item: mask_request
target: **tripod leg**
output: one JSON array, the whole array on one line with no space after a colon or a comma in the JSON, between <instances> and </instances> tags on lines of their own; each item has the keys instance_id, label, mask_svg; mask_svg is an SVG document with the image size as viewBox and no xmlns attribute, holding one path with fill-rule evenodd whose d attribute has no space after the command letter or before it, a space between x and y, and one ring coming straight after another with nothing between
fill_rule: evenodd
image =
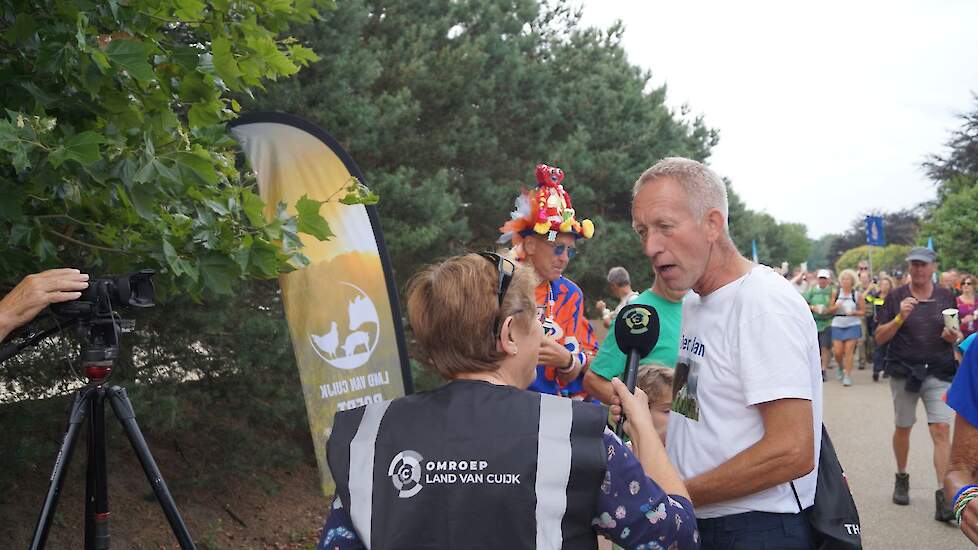
<instances>
[{"instance_id":1,"label":"tripod leg","mask_svg":"<svg viewBox=\"0 0 978 550\"><path fill-rule=\"evenodd\" d=\"M88 404L93 397L94 390L90 388L76 392L69 416L69 421L65 436L55 462L48 490L34 532L30 549L37 550L44 548L63 485L64 477L70 463L81 425L86 416Z\"/></svg>"},{"instance_id":2,"label":"tripod leg","mask_svg":"<svg viewBox=\"0 0 978 550\"><path fill-rule=\"evenodd\" d=\"M186 550L196 548L185 524L151 454L135 419L135 415L130 401L124 388L117 386L113 386L107 390L110 403L116 416L121 423L138 457L146 476L182 549Z\"/></svg>"},{"instance_id":3,"label":"tripod leg","mask_svg":"<svg viewBox=\"0 0 978 550\"><path fill-rule=\"evenodd\" d=\"M88 465L86 475L85 546L86 550L107 550L110 546L108 501L104 398L105 390L99 386L90 402L88 449Z\"/></svg>"}]
</instances>

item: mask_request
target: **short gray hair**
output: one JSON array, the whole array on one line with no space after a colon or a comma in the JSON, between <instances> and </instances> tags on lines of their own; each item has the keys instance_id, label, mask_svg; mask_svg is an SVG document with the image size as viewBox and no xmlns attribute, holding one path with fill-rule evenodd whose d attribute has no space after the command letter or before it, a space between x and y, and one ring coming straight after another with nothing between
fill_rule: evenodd
<instances>
[{"instance_id":1,"label":"short gray hair","mask_svg":"<svg viewBox=\"0 0 978 550\"><path fill-rule=\"evenodd\" d=\"M620 266L617 266L610 269L607 275L607 282L612 285L621 286L630 285L630 278L629 274L625 268Z\"/></svg>"},{"instance_id":2,"label":"short gray hair","mask_svg":"<svg viewBox=\"0 0 978 550\"><path fill-rule=\"evenodd\" d=\"M702 217L712 208L717 208L723 215L726 222L728 218L728 203L726 187L721 178L709 168L703 164L694 160L680 157L669 157L661 160L645 171L634 185L632 198L635 199L641 190L647 183L667 177L672 178L685 190L689 199L688 205L695 216Z\"/></svg>"}]
</instances>

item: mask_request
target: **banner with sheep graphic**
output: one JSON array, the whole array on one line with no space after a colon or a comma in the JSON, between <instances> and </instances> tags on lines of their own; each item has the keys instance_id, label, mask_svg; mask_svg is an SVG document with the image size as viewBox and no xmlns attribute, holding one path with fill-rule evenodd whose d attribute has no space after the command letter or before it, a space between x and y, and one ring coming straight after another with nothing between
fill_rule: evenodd
<instances>
[{"instance_id":1,"label":"banner with sheep graphic","mask_svg":"<svg viewBox=\"0 0 978 550\"><path fill-rule=\"evenodd\" d=\"M375 208L329 201L319 210L335 235L325 242L301 234L309 265L279 278L325 495L334 493L335 486L327 468L325 450L335 412L367 403L395 398L413 391L394 281ZM356 164L331 136L306 120L278 113L247 114L228 126L233 136L239 141L258 180L261 196L266 204L265 216L275 216L278 202L294 205L304 195L319 201L335 196L356 179L366 183Z\"/></svg>"}]
</instances>

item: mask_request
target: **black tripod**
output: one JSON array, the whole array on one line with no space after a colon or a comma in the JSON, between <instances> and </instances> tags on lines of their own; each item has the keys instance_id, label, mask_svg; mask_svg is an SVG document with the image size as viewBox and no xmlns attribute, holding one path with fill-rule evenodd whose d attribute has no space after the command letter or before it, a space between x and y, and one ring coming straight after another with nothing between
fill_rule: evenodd
<instances>
[{"instance_id":1,"label":"black tripod","mask_svg":"<svg viewBox=\"0 0 978 550\"><path fill-rule=\"evenodd\" d=\"M88 463L86 475L85 548L101 550L110 548L107 488L104 399L108 398L115 415L121 423L174 534L182 549L195 549L195 545L144 439L125 389L116 385L107 389L103 385L111 369L109 366L85 365L85 373L90 383L76 393L70 413L67 431L56 459L49 487L34 533L30 549L35 550L43 549L50 528L68 467L83 423L88 416Z\"/></svg>"},{"instance_id":2,"label":"black tripod","mask_svg":"<svg viewBox=\"0 0 978 550\"><path fill-rule=\"evenodd\" d=\"M125 321L117 318L108 308L108 314L83 316L70 324L78 326L78 333L84 343L82 351L82 365L88 385L75 394L65 436L55 462L49 486L33 536L30 548L36 550L44 548L70 461L83 423L88 423L85 523L85 550L107 550L110 545L106 461L105 416L105 403L106 397L134 449L157 499L182 550L195 549L194 543L143 437L125 389L118 386L104 387L111 372L113 360L118 356L119 333L123 330ZM0 351L0 361L55 331L51 329L40 334L13 349Z\"/></svg>"}]
</instances>

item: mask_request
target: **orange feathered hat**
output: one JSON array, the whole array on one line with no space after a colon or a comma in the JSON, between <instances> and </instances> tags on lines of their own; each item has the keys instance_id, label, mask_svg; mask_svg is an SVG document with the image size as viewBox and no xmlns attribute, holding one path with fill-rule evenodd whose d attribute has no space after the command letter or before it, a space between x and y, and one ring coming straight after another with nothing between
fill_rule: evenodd
<instances>
[{"instance_id":1,"label":"orange feathered hat","mask_svg":"<svg viewBox=\"0 0 978 550\"><path fill-rule=\"evenodd\" d=\"M553 242L559 233L571 234L578 238L590 239L594 233L594 224L588 219L578 222L570 197L563 185L564 173L561 169L543 164L538 164L535 171L537 185L534 191L523 189L515 202L515 209L511 214L511 219L500 228L502 235L498 242L506 243L512 240L514 251L519 258L523 258L522 243L525 236L532 234L538 234Z\"/></svg>"}]
</instances>

